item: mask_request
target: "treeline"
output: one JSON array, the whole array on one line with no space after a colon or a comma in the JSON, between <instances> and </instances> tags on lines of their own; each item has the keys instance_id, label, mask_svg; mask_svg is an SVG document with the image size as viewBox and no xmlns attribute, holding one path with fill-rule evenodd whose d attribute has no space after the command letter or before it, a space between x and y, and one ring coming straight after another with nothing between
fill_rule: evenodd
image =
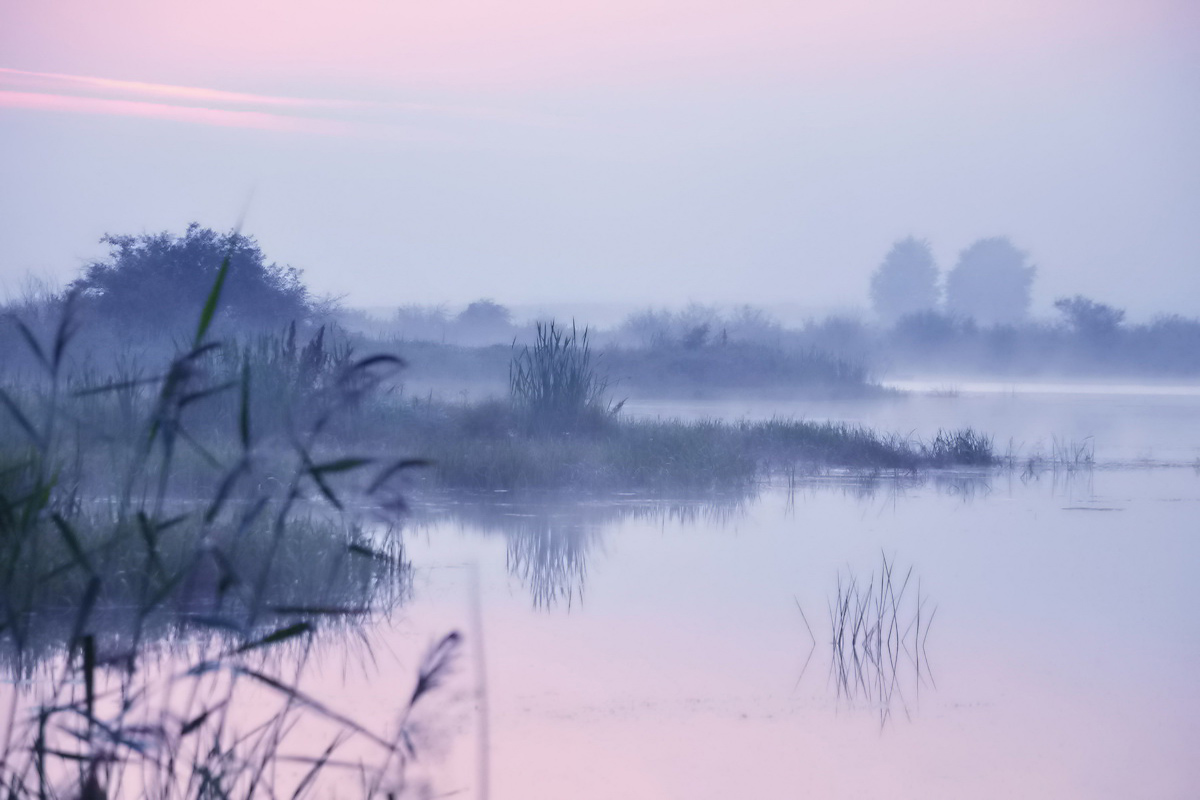
<instances>
[{"instance_id":1,"label":"treeline","mask_svg":"<svg viewBox=\"0 0 1200 800\"><path fill-rule=\"evenodd\" d=\"M1142 324L1128 323L1122 309L1080 296L1058 299L1054 319L1029 318L1030 293L1036 270L1026 253L1001 236L981 240L967 247L943 277L927 243L910 237L894 244L870 281L874 320L836 315L787 327L760 308L692 304L677 310L642 310L609 328L588 330L602 366L623 394L693 395L775 390L825 396L859 396L879 391L875 378L898 372L936 374L1186 377L1200 375L1200 320L1167 315ZM512 348L534 341L537 320L517 320L510 309L490 299L479 299L454 312L445 306L404 305L383 316L346 309L332 299L313 296L298 269L270 262L253 237L190 225L182 235L167 233L104 237L110 254L84 266L78 279L61 290L29 291L7 303L0 318L0 371L36 369L37 363L13 320L20 319L33 334L48 335L69 296L84 336L73 344L77 359L93 359L101 369L170 355L224 260L229 262L227 303L213 325L220 336L279 336L292 325L306 338L324 330L328 341L368 351L382 346L399 350L413 363L412 377L442 386L472 382L504 384Z\"/></svg>"}]
</instances>

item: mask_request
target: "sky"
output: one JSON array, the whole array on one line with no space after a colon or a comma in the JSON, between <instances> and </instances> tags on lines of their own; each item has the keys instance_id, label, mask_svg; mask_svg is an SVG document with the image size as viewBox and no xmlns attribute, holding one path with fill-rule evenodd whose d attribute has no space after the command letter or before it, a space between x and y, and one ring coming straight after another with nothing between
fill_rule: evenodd
<instances>
[{"instance_id":1,"label":"sky","mask_svg":"<svg viewBox=\"0 0 1200 800\"><path fill-rule=\"evenodd\" d=\"M695 302L845 311L866 308L868 279L894 240L910 235L929 239L943 270L976 238L1007 234L1038 265L1034 309L1047 313L1055 297L1081 293L1128 309L1135 319L1163 312L1200 315L1200 7L1194 0L738 0L505 0L216 0L189 4L151 0L0 0L0 290L18 293L31 275L63 283L104 252L101 235L183 230L189 222L254 234L271 260L302 268L312 289L360 306L465 302L485 296L510 304L607 304L676 307Z\"/></svg>"}]
</instances>

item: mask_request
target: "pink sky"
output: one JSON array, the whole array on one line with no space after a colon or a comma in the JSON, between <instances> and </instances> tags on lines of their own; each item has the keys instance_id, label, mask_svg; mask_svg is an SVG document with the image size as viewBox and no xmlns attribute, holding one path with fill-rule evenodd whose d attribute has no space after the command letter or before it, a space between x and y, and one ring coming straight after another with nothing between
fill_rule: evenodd
<instances>
[{"instance_id":1,"label":"pink sky","mask_svg":"<svg viewBox=\"0 0 1200 800\"><path fill-rule=\"evenodd\" d=\"M980 69L982 75L1035 73L1145 57L1170 42L1186 41L1187 25L1200 17L1172 0L1138 3L1075 0L966 3L956 0L853 0L823 3L654 0L580 4L550 1L399 3L365 0L356 4L275 0L251 3L222 0L198 5L126 0L108 4L1 2L8 23L0 31L0 107L151 117L225 126L347 134L362 127L274 118L275 113L320 117L355 110L430 112L530 121L527 115L502 108L404 101L406 94L482 90L493 94L667 85L795 82L815 89L911 72L925 74L952 69L951 80Z\"/></svg>"},{"instance_id":2,"label":"pink sky","mask_svg":"<svg viewBox=\"0 0 1200 800\"><path fill-rule=\"evenodd\" d=\"M105 231L180 228L194 219L222 228L253 191L252 225L273 255L304 268L315 287L363 302L466 301L488 295L509 301L770 302L779 295L772 287L803 274L806 304L845 307L863 302L868 274L895 237L929 236L944 263L975 238L1006 233L1035 254L1045 306L1059 293L1088 292L1149 310L1181 307L1181 298L1200 297L1200 238L1191 222L1200 211L1200 162L1193 147L1200 123L1200 5L1190 0L726 0L622 0L563 3L559 0L214 0L198 4L156 0L0 0L0 181L13 190L0 198L0 279L38 268L67 277Z\"/></svg>"},{"instance_id":3,"label":"pink sky","mask_svg":"<svg viewBox=\"0 0 1200 800\"><path fill-rule=\"evenodd\" d=\"M164 83L202 84L198 76L209 75L223 85L288 84L293 81L364 82L407 88L438 86L510 88L633 83L751 74L811 79L839 74L994 61L1001 53L1039 59L1102 49L1109 58L1150 50L1186 35L1179 22L1197 20L1189 4L1167 0L1148 2L1010 0L1006 2L964 2L960 0L845 0L841 2L656 0L574 3L545 0L402 2L363 0L357 3L217 0L200 4L163 3L159 0L44 3L4 0L8 34L0 34L5 66Z\"/></svg>"}]
</instances>

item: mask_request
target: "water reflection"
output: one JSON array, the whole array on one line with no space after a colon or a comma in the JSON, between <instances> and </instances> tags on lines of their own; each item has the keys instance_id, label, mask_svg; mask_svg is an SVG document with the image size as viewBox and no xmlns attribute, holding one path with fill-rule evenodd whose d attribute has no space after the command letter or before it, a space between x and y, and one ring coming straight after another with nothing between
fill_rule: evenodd
<instances>
[{"instance_id":1,"label":"water reflection","mask_svg":"<svg viewBox=\"0 0 1200 800\"><path fill-rule=\"evenodd\" d=\"M908 719L922 687L936 688L927 651L927 639L938 609L921 589L921 582L910 567L902 573L897 570L895 560L882 553L879 568L867 577L848 569L838 574L836 593L828 600L830 663L828 675L839 704L876 710L881 727L889 721L894 707L899 707ZM802 614L816 650L817 640L801 607ZM802 681L811 661L811 651L797 683Z\"/></svg>"},{"instance_id":2,"label":"water reflection","mask_svg":"<svg viewBox=\"0 0 1200 800\"><path fill-rule=\"evenodd\" d=\"M151 609L119 600L120 592L104 593L81 605L46 598L0 635L0 669L8 686L0 690L0 779L15 797L287 796L352 782L363 785L366 796L413 796L416 763L440 755L434 745L456 701L445 685L455 679L463 637L453 631L432 645L416 668L411 690L391 683L385 696L394 720L384 727L363 724L341 710L349 672L374 672L374 635L411 596L411 567L397 541L378 537L370 542L355 538L349 547L294 551L282 546L261 587L261 615L250 617L248 599L237 591L241 571L254 571L255 562L228 565L237 575L226 577L208 560L199 557L181 572L169 601ZM343 672L340 683L326 680L329 668Z\"/></svg>"},{"instance_id":3,"label":"water reflection","mask_svg":"<svg viewBox=\"0 0 1200 800\"><path fill-rule=\"evenodd\" d=\"M545 609L560 607L569 610L584 600L589 561L603 546L605 532L629 521L640 520L668 524L691 525L699 523L725 525L742 514L753 496L742 494L716 495L704 498L657 498L630 494L599 498L581 498L575 495L502 496L449 496L432 499L420 505L410 527L420 530L445 522L488 535L502 535L506 542L506 561L508 572L528 590L534 608Z\"/></svg>"},{"instance_id":4,"label":"water reflection","mask_svg":"<svg viewBox=\"0 0 1200 800\"><path fill-rule=\"evenodd\" d=\"M570 610L584 601L590 561L603 552L606 533L630 522L647 522L659 525L733 527L774 487L766 483L752 491L701 496L661 497L633 494L582 497L571 494L428 495L414 505L414 515L407 525L409 532L427 532L444 523L487 536L502 536L505 541L508 573L528 591L533 608ZM834 473L787 480L783 494L786 512L791 513L809 497L830 492L865 503L885 498L896 502L922 489L972 502L989 496L999 475L993 472L920 474L879 472L870 474Z\"/></svg>"},{"instance_id":5,"label":"water reflection","mask_svg":"<svg viewBox=\"0 0 1200 800\"><path fill-rule=\"evenodd\" d=\"M411 566L397 540L333 547L328 539L310 549L311 542L299 536L281 548L262 585L261 612L248 628L250 599L247 594L258 563L253 559L238 564L217 560L201 552L170 580L171 594L160 602L139 602L142 596L116 590L99 592L86 604L60 593L30 593L30 602L17 614L10 612L0 628L0 670L8 680L31 680L43 664L62 659L69 644L90 636L100 665L130 667L152 647L182 653L194 645L232 636L249 636L302 620L321 632L357 629L372 617L393 612L411 597Z\"/></svg>"}]
</instances>

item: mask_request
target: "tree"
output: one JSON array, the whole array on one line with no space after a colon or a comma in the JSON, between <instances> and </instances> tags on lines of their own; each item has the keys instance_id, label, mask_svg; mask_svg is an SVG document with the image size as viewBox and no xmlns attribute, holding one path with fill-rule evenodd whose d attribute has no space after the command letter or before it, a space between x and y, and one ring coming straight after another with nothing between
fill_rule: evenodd
<instances>
[{"instance_id":1,"label":"tree","mask_svg":"<svg viewBox=\"0 0 1200 800\"><path fill-rule=\"evenodd\" d=\"M871 278L870 295L873 307L880 319L890 324L905 316L932 310L936 307L939 298L938 271L928 242L911 237L895 242Z\"/></svg>"},{"instance_id":2,"label":"tree","mask_svg":"<svg viewBox=\"0 0 1200 800\"><path fill-rule=\"evenodd\" d=\"M1054 305L1064 316L1067 322L1078 334L1091 338L1109 336L1117 330L1124 318L1125 312L1112 306L1094 301L1081 295L1068 298L1061 298L1055 301Z\"/></svg>"},{"instance_id":3,"label":"tree","mask_svg":"<svg viewBox=\"0 0 1200 800\"><path fill-rule=\"evenodd\" d=\"M471 303L455 317L454 327L459 343L476 345L493 344L512 338L514 334L511 312L508 308L490 299L481 299Z\"/></svg>"},{"instance_id":4,"label":"tree","mask_svg":"<svg viewBox=\"0 0 1200 800\"><path fill-rule=\"evenodd\" d=\"M977 241L960 254L957 264L947 277L946 298L948 310L974 319L981 324L989 325L1018 323L1026 317L1031 301L1031 290L1036 268L1028 263L1028 254L1016 248L1007 237L993 237Z\"/></svg>"},{"instance_id":5,"label":"tree","mask_svg":"<svg viewBox=\"0 0 1200 800\"><path fill-rule=\"evenodd\" d=\"M459 324L469 328L490 329L501 329L508 328L512 323L512 315L508 308L490 299L485 298L472 302L461 312L457 316L456 320Z\"/></svg>"},{"instance_id":6,"label":"tree","mask_svg":"<svg viewBox=\"0 0 1200 800\"><path fill-rule=\"evenodd\" d=\"M314 304L297 268L268 263L255 239L238 233L221 234L192 222L181 237L165 232L156 234L105 236L100 241L109 245L109 257L86 265L82 276L71 285L102 319L144 329L172 330L182 324L192 324L209 293L224 260L228 258L229 266L221 300L220 314L238 325L255 327L280 326L296 320L304 320L314 312Z\"/></svg>"}]
</instances>

